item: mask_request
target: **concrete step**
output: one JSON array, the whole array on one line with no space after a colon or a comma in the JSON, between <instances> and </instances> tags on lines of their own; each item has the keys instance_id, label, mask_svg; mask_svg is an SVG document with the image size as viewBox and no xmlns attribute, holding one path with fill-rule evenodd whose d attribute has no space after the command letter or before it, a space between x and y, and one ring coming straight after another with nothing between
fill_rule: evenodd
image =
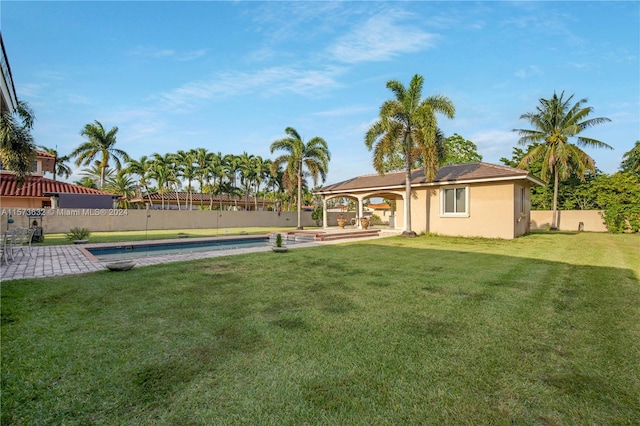
<instances>
[{"instance_id":1,"label":"concrete step","mask_svg":"<svg viewBox=\"0 0 640 426\"><path fill-rule=\"evenodd\" d=\"M347 232L335 233L331 233L321 234L316 237L317 240L324 241L330 241L343 239L347 239L369 237L374 237L379 235L380 230L360 230L358 231Z\"/></svg>"}]
</instances>

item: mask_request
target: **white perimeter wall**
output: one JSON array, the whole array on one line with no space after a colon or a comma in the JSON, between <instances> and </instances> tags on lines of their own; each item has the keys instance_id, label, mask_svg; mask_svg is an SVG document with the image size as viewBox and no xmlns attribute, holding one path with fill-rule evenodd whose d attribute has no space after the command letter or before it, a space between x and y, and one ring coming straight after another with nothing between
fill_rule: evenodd
<instances>
[{"instance_id":1,"label":"white perimeter wall","mask_svg":"<svg viewBox=\"0 0 640 426\"><path fill-rule=\"evenodd\" d=\"M90 209L44 209L45 214L42 218L42 224L45 235L49 233L64 233L75 227L86 228L93 232L112 231L180 229L223 228L248 227L297 227L297 212L282 212L242 211L238 212L226 211L187 211L165 210L151 210L147 219L147 211L134 209L124 210ZM12 214L14 221L10 227L29 227L29 219L22 214L18 215ZM315 226L315 222L311 218L311 212L302 211L301 216L302 227ZM8 216L2 215L2 231L6 230ZM13 211L18 209L4 209ZM41 219L37 219L39 225Z\"/></svg>"}]
</instances>

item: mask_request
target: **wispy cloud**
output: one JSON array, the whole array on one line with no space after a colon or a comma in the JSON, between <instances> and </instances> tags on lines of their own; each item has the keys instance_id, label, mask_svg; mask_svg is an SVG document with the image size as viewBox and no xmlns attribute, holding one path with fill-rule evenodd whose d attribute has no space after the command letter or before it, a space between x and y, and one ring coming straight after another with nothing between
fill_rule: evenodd
<instances>
[{"instance_id":1,"label":"wispy cloud","mask_svg":"<svg viewBox=\"0 0 640 426\"><path fill-rule=\"evenodd\" d=\"M525 79L533 77L542 75L543 73L541 68L535 65L529 65L528 67L518 70L515 74L518 78L523 79Z\"/></svg>"},{"instance_id":2,"label":"wispy cloud","mask_svg":"<svg viewBox=\"0 0 640 426\"><path fill-rule=\"evenodd\" d=\"M184 111L189 110L200 102L208 100L219 100L231 96L236 96L254 93L262 97L288 92L308 96L318 96L328 89L339 87L336 78L342 71L339 67L329 67L324 69L308 70L282 66L262 69L254 72L239 72L218 74L207 80L189 82L173 90L159 94L153 97L161 103L162 108Z\"/></svg>"},{"instance_id":3,"label":"wispy cloud","mask_svg":"<svg viewBox=\"0 0 640 426\"><path fill-rule=\"evenodd\" d=\"M145 57L156 59L170 59L180 61L188 61L197 59L207 54L207 49L202 49L184 52L179 52L173 49L161 48L146 46L138 46L129 52L129 55Z\"/></svg>"},{"instance_id":4,"label":"wispy cloud","mask_svg":"<svg viewBox=\"0 0 640 426\"><path fill-rule=\"evenodd\" d=\"M406 20L410 15L402 12L392 12L388 13L381 13L369 18L365 23L356 25L353 31L337 39L327 50L334 60L347 63L373 62L390 60L401 54L420 51L434 46L438 36L434 34L430 34L415 26L410 25Z\"/></svg>"}]
</instances>

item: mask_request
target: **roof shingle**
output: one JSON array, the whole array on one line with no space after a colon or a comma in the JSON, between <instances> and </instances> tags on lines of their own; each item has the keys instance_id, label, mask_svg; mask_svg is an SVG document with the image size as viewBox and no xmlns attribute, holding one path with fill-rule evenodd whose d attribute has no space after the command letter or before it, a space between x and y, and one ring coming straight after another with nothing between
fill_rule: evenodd
<instances>
[{"instance_id":1,"label":"roof shingle","mask_svg":"<svg viewBox=\"0 0 640 426\"><path fill-rule=\"evenodd\" d=\"M523 179L529 176L528 171L509 167L480 162L463 164L442 166L437 172L436 177L432 183L448 183L461 181L484 180L512 178ZM370 175L365 175L357 177L320 188L316 192L326 192L356 190L378 188L384 188L403 187L405 183L405 171L387 173L382 176L378 174ZM411 179L412 185L419 185L427 183L423 169L413 169Z\"/></svg>"}]
</instances>

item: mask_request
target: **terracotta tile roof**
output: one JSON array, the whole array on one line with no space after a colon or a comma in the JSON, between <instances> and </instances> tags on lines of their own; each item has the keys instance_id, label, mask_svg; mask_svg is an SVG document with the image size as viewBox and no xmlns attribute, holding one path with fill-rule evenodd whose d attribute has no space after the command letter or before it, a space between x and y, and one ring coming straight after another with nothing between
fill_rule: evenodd
<instances>
[{"instance_id":1,"label":"terracotta tile roof","mask_svg":"<svg viewBox=\"0 0 640 426\"><path fill-rule=\"evenodd\" d=\"M386 210L390 209L390 207L387 203L373 204L375 203L370 203L366 206L370 209L379 210Z\"/></svg>"},{"instance_id":2,"label":"terracotta tile roof","mask_svg":"<svg viewBox=\"0 0 640 426\"><path fill-rule=\"evenodd\" d=\"M55 159L56 157L55 155L51 154L41 151L36 151L37 156L40 157L46 157Z\"/></svg>"},{"instance_id":3,"label":"terracotta tile roof","mask_svg":"<svg viewBox=\"0 0 640 426\"><path fill-rule=\"evenodd\" d=\"M432 184L480 180L497 180L510 178L523 179L530 178L528 171L481 162L443 166L438 171ZM387 173L382 176L378 174L360 176L321 188L315 191L320 193L327 192L382 188L395 188L404 187L405 177L405 171ZM412 186L425 185L426 181L423 169L412 170ZM537 178L532 178L535 183L542 184Z\"/></svg>"},{"instance_id":4,"label":"terracotta tile roof","mask_svg":"<svg viewBox=\"0 0 640 426\"><path fill-rule=\"evenodd\" d=\"M63 193L86 194L108 194L107 192L96 190L65 182L57 181L39 176L29 176L26 182L20 187L18 187L14 175L10 173L0 173L0 196L25 197L48 197L47 193Z\"/></svg>"}]
</instances>

